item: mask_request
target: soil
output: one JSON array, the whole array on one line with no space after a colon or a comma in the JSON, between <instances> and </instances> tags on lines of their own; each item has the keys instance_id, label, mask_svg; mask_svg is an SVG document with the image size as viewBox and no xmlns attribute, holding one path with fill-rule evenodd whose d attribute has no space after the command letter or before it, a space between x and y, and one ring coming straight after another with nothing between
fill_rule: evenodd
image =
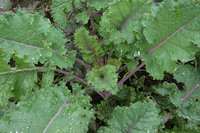
<instances>
[{"instance_id":1,"label":"soil","mask_svg":"<svg viewBox=\"0 0 200 133\"><path fill-rule=\"evenodd\" d=\"M15 8L19 6L22 7L26 7L24 8L31 6L29 5L33 5L35 2L39 2L38 6L37 7L43 6L48 4L51 3L51 0L10 0L12 4L12 6L10 7Z\"/></svg>"}]
</instances>

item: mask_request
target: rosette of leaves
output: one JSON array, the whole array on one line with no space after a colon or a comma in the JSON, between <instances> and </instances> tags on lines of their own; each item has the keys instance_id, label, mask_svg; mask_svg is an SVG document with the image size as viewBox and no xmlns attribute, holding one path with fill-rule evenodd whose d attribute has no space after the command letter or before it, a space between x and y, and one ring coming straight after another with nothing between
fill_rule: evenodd
<instances>
[{"instance_id":1,"label":"rosette of leaves","mask_svg":"<svg viewBox=\"0 0 200 133\"><path fill-rule=\"evenodd\" d=\"M32 132L36 133L37 132L57 132L78 133L84 133L88 131L88 126L89 122L93 116L94 111L91 108L90 102L91 98L88 96L84 96L84 91L81 91L81 87L77 84L73 84L73 95L68 88L66 88L64 82L60 82L60 86L49 87L47 88L43 88L34 93L31 98L25 101L21 101L15 106L11 104L10 110L5 111L0 121L0 126L1 132L26 132L24 133Z\"/></svg>"}]
</instances>

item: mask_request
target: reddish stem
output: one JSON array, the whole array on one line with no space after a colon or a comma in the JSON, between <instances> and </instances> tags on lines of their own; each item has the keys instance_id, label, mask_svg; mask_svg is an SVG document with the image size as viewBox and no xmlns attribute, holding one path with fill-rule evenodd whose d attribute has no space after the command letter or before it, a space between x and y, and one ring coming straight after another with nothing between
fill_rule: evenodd
<instances>
[{"instance_id":1,"label":"reddish stem","mask_svg":"<svg viewBox=\"0 0 200 133\"><path fill-rule=\"evenodd\" d=\"M103 16L102 13L90 13L93 15L99 16Z\"/></svg>"},{"instance_id":2,"label":"reddish stem","mask_svg":"<svg viewBox=\"0 0 200 133\"><path fill-rule=\"evenodd\" d=\"M199 87L200 83L200 81L187 95L179 102L181 103L188 98L191 93L198 87Z\"/></svg>"},{"instance_id":3,"label":"reddish stem","mask_svg":"<svg viewBox=\"0 0 200 133\"><path fill-rule=\"evenodd\" d=\"M88 8L89 10L90 18L91 26L92 24L93 35L96 35L96 33L94 29L93 31L94 27L94 21L92 15L90 5ZM89 2L89 0L88 0L88 4Z\"/></svg>"},{"instance_id":4,"label":"reddish stem","mask_svg":"<svg viewBox=\"0 0 200 133\"><path fill-rule=\"evenodd\" d=\"M137 68L132 71L132 73L130 73L120 81L116 84L119 86L122 84L130 77L141 68L144 66L145 66L145 62L144 62L137 67Z\"/></svg>"}]
</instances>

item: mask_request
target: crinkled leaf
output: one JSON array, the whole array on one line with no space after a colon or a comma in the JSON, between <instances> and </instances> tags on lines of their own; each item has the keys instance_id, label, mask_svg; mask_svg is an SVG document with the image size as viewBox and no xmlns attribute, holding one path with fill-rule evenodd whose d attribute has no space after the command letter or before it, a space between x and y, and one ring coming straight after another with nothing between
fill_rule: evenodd
<instances>
[{"instance_id":1,"label":"crinkled leaf","mask_svg":"<svg viewBox=\"0 0 200 133\"><path fill-rule=\"evenodd\" d=\"M148 133L153 133L157 131L157 128L161 121L161 119L159 115L159 108L158 110L153 102L147 103L137 102L128 107L119 107L119 106L115 108L112 114L112 118L109 120L108 121L108 126L106 127L102 127L97 131L100 133L120 133L124 132L135 133L144 133L144 132Z\"/></svg>"},{"instance_id":2,"label":"crinkled leaf","mask_svg":"<svg viewBox=\"0 0 200 133\"><path fill-rule=\"evenodd\" d=\"M91 107L90 102L91 98L88 96L84 96L84 92L80 90L81 87L77 85L73 85L74 95L65 86L64 81L60 86L50 87L41 89L35 92L31 98L25 101L21 101L16 105L11 106L10 111L5 111L3 116L0 121L0 128L2 132L12 132L39 133L45 131L45 127L47 132L59 132L76 133L80 133L87 132L88 128L89 121L93 116L94 111L90 110Z\"/></svg>"},{"instance_id":3,"label":"crinkled leaf","mask_svg":"<svg viewBox=\"0 0 200 133\"><path fill-rule=\"evenodd\" d=\"M187 62L193 59L195 54L196 50L195 46L191 42L196 43L200 41L200 27L199 23L200 19L200 7L192 0L187 0L179 1L175 2L174 0L167 0L160 4L158 8L153 8L152 12L146 16L146 20L143 21L145 39L149 42L144 42L139 45L138 46L144 55L142 55L142 60L144 60L146 64L146 68L149 73L156 79L163 79L164 75L164 70L171 73L176 70L176 61L179 60L182 62Z\"/></svg>"},{"instance_id":4,"label":"crinkled leaf","mask_svg":"<svg viewBox=\"0 0 200 133\"><path fill-rule=\"evenodd\" d=\"M58 26L62 29L67 28L71 28L73 26L73 22L68 20L67 16L69 12L73 9L73 1L75 0L54 0L52 1L51 10L51 14L54 19L54 20Z\"/></svg>"},{"instance_id":5,"label":"crinkled leaf","mask_svg":"<svg viewBox=\"0 0 200 133\"><path fill-rule=\"evenodd\" d=\"M97 64L99 60L99 57L103 55L103 51L95 36L90 36L88 31L83 27L82 27L77 30L76 31L74 36L75 38L75 42L78 47L83 54L83 57L85 61L90 62L95 61Z\"/></svg>"},{"instance_id":6,"label":"crinkled leaf","mask_svg":"<svg viewBox=\"0 0 200 133\"><path fill-rule=\"evenodd\" d=\"M115 67L111 65L107 65L105 66L104 66L99 69L93 69L92 71L88 72L87 76L88 80L88 83L95 87L98 91L104 91L106 89L108 91L110 91L110 93L115 94L117 93L118 89L117 85L118 75L116 72L116 67Z\"/></svg>"},{"instance_id":7,"label":"crinkled leaf","mask_svg":"<svg viewBox=\"0 0 200 133\"><path fill-rule=\"evenodd\" d=\"M50 63L51 67L52 66L66 67L73 66L67 62L70 61L64 56L62 55L67 52L64 45L67 41L63 35L61 30L56 30L55 28L51 27L51 24L49 20L44 18L38 13L32 14L24 12L20 12L16 14L14 14L8 13L3 16L0 16L0 48L3 48L5 57L4 55L5 60L11 60L9 59L14 53L16 57L17 57L24 60L25 62L31 64L29 65L37 64L39 60L43 64L46 60L47 62L45 63Z\"/></svg>"}]
</instances>

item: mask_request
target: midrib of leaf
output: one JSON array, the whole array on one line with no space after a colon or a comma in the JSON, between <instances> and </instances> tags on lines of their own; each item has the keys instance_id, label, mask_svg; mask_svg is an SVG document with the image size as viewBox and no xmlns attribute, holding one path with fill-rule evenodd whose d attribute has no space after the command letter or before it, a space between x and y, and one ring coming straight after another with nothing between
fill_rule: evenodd
<instances>
[{"instance_id":1,"label":"midrib of leaf","mask_svg":"<svg viewBox=\"0 0 200 133\"><path fill-rule=\"evenodd\" d=\"M37 46L28 45L23 43L17 42L13 40L9 40L2 38L0 38L1 39L5 41L10 42L12 43L21 45L27 47L36 49L34 48L37 48L43 50L43 48L35 47Z\"/></svg>"},{"instance_id":2,"label":"midrib of leaf","mask_svg":"<svg viewBox=\"0 0 200 133\"><path fill-rule=\"evenodd\" d=\"M166 38L163 42L161 42L155 47L147 52L148 53L150 53L158 48L165 43L172 37L176 34L180 32L178 31L181 31L183 29L189 24L198 18L200 16L198 16L194 18L187 23L177 30L171 35ZM167 27L167 29L168 29L168 28Z\"/></svg>"},{"instance_id":3,"label":"midrib of leaf","mask_svg":"<svg viewBox=\"0 0 200 133\"><path fill-rule=\"evenodd\" d=\"M95 56L94 52L92 48L84 34L82 33L83 36L86 42L86 43L88 46L93 55Z\"/></svg>"},{"instance_id":4,"label":"midrib of leaf","mask_svg":"<svg viewBox=\"0 0 200 133\"><path fill-rule=\"evenodd\" d=\"M30 68L26 69L19 69L14 71L4 72L0 73L0 75L8 74L18 72L28 71L41 70L48 70L50 68Z\"/></svg>"},{"instance_id":5,"label":"midrib of leaf","mask_svg":"<svg viewBox=\"0 0 200 133\"><path fill-rule=\"evenodd\" d=\"M133 123L129 129L127 133L131 133L130 132L133 128L137 122L138 120L139 122L139 118L134 122Z\"/></svg>"},{"instance_id":6,"label":"midrib of leaf","mask_svg":"<svg viewBox=\"0 0 200 133\"><path fill-rule=\"evenodd\" d=\"M61 107L60 107L58 111L48 124L44 130L43 133L45 133L49 127L55 119L60 113L67 103L68 102L67 99Z\"/></svg>"},{"instance_id":7,"label":"midrib of leaf","mask_svg":"<svg viewBox=\"0 0 200 133\"><path fill-rule=\"evenodd\" d=\"M137 13L146 3L143 4L141 7L138 8L136 11L131 13L131 15L125 20L120 29L121 32L123 28L124 28L127 22L129 21L134 14ZM121 11L120 12L123 17L123 14L121 13ZM132 1L131 1L131 5L132 5ZM132 7L132 6L131 7ZM120 9L119 9L120 10ZM132 9L131 10L132 10Z\"/></svg>"}]
</instances>

